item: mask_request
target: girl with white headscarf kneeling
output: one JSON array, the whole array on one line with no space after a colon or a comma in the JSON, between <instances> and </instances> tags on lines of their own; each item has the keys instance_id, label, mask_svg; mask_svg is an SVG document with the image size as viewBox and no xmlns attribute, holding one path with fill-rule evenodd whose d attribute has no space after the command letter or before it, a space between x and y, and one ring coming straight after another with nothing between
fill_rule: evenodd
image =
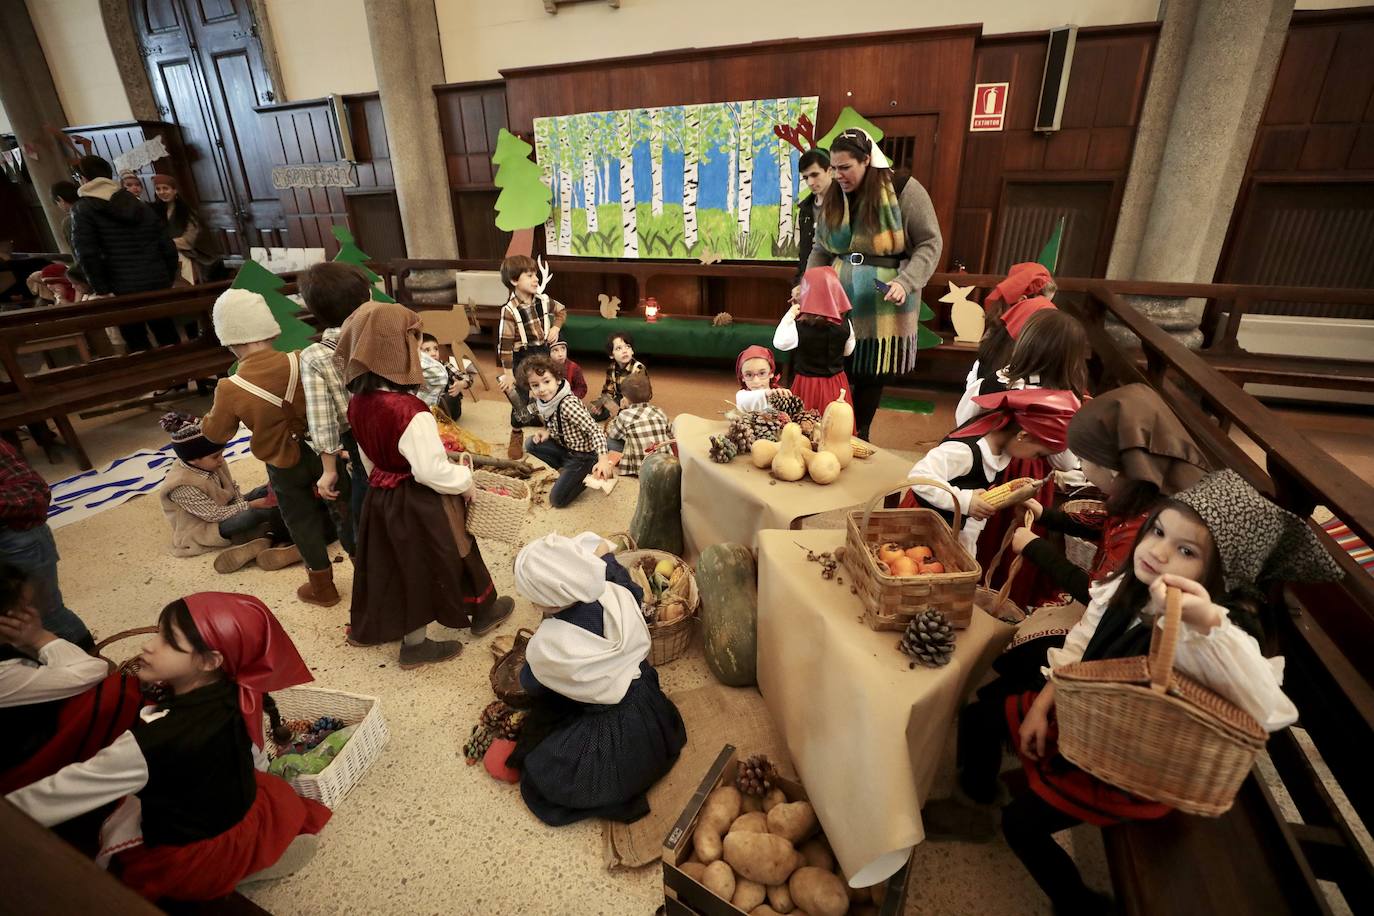
<instances>
[{"instance_id":1,"label":"girl with white headscarf kneeling","mask_svg":"<svg viewBox=\"0 0 1374 916\"><path fill-rule=\"evenodd\" d=\"M657 673L647 659L651 640L642 612L642 591L611 554L609 543L595 534L585 533L574 539L552 533L523 547L515 561L516 588L544 614L544 620L528 644L520 685L537 699L507 764L521 771L521 794L530 809L546 824L559 826L594 816L629 823L650 812L645 792L671 768L686 740L685 727L676 707L660 688Z\"/></svg>"}]
</instances>

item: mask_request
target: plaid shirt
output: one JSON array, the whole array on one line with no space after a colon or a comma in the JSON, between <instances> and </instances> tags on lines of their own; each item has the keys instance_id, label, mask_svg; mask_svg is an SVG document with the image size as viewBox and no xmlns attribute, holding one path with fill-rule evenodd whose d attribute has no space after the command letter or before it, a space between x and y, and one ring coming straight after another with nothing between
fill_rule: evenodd
<instances>
[{"instance_id":1,"label":"plaid shirt","mask_svg":"<svg viewBox=\"0 0 1374 916\"><path fill-rule=\"evenodd\" d=\"M435 406L450 384L449 371L443 363L421 352L420 359L424 383L415 393L417 397L429 407Z\"/></svg>"},{"instance_id":2,"label":"plaid shirt","mask_svg":"<svg viewBox=\"0 0 1374 916\"><path fill-rule=\"evenodd\" d=\"M562 328L566 320L566 309L561 303L546 296L536 295L531 306L520 305L513 293L501 310L497 338L497 356L499 366L503 369L514 369L514 353L530 345L546 344L548 327Z\"/></svg>"},{"instance_id":3,"label":"plaid shirt","mask_svg":"<svg viewBox=\"0 0 1374 916\"><path fill-rule=\"evenodd\" d=\"M649 403L630 405L622 410L611 423L606 432L608 438L624 441L623 455L617 470L624 475L636 475L643 464L646 450L651 446L674 438L669 418L663 410Z\"/></svg>"},{"instance_id":4,"label":"plaid shirt","mask_svg":"<svg viewBox=\"0 0 1374 916\"><path fill-rule=\"evenodd\" d=\"M647 375L647 371L643 364L637 360L633 360L628 367L622 367L612 358L606 372L606 378L602 391L602 398L609 398L618 406L623 395L621 387L625 379L636 373L643 373Z\"/></svg>"},{"instance_id":5,"label":"plaid shirt","mask_svg":"<svg viewBox=\"0 0 1374 916\"><path fill-rule=\"evenodd\" d=\"M570 451L604 455L607 451L606 434L593 418L582 401L569 393L559 404L556 412L546 422L546 427L554 440Z\"/></svg>"},{"instance_id":6,"label":"plaid shirt","mask_svg":"<svg viewBox=\"0 0 1374 916\"><path fill-rule=\"evenodd\" d=\"M321 341L306 348L300 353L301 381L306 401L306 416L310 434L311 447L318 453L338 453L342 448L341 435L350 428L347 419L348 395L335 351L340 332L340 328L329 328L323 332Z\"/></svg>"},{"instance_id":7,"label":"plaid shirt","mask_svg":"<svg viewBox=\"0 0 1374 916\"><path fill-rule=\"evenodd\" d=\"M15 530L27 530L35 528L45 523L50 499L50 491L45 481L26 463L21 453L7 442L0 440L0 525Z\"/></svg>"},{"instance_id":8,"label":"plaid shirt","mask_svg":"<svg viewBox=\"0 0 1374 916\"><path fill-rule=\"evenodd\" d=\"M229 504L220 505L203 490L191 485L185 485L174 488L168 495L170 500L178 505L194 517L207 522L219 522L233 517L251 508L234 484L235 498ZM202 476L208 480L215 475L178 459L179 463L187 470Z\"/></svg>"}]
</instances>

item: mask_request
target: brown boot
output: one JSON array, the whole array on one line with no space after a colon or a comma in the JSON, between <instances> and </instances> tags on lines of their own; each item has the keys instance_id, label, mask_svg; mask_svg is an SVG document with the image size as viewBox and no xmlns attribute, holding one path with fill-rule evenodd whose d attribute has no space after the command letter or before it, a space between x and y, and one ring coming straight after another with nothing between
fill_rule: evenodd
<instances>
[{"instance_id":1,"label":"brown boot","mask_svg":"<svg viewBox=\"0 0 1374 916\"><path fill-rule=\"evenodd\" d=\"M267 538L258 538L240 545L228 547L221 551L215 558L213 564L216 572L223 574L231 573L237 571L258 558L271 547L271 540Z\"/></svg>"},{"instance_id":2,"label":"brown boot","mask_svg":"<svg viewBox=\"0 0 1374 916\"><path fill-rule=\"evenodd\" d=\"M512 429L508 449L508 457L512 460L519 460L524 454L524 437L522 429Z\"/></svg>"},{"instance_id":3,"label":"brown boot","mask_svg":"<svg viewBox=\"0 0 1374 916\"><path fill-rule=\"evenodd\" d=\"M304 561L297 547L292 543L262 551L256 558L258 566L263 569L271 571L278 570Z\"/></svg>"},{"instance_id":4,"label":"brown boot","mask_svg":"<svg viewBox=\"0 0 1374 916\"><path fill-rule=\"evenodd\" d=\"M297 589L298 598L304 602L324 607L331 607L340 602L340 596L333 582L333 575L331 566L321 570L308 570L308 582Z\"/></svg>"}]
</instances>

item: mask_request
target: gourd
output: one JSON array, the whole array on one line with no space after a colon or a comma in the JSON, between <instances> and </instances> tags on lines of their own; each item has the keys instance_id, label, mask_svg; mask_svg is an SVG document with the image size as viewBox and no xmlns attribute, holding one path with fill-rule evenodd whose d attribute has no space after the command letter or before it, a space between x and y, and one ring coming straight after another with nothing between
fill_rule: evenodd
<instances>
[{"instance_id":1,"label":"gourd","mask_svg":"<svg viewBox=\"0 0 1374 916\"><path fill-rule=\"evenodd\" d=\"M803 453L807 468L807 473L815 483L825 485L834 482L839 476L842 469L838 459L832 452L826 451L812 452L808 450Z\"/></svg>"},{"instance_id":2,"label":"gourd","mask_svg":"<svg viewBox=\"0 0 1374 916\"><path fill-rule=\"evenodd\" d=\"M772 475L783 481L798 481L806 474L806 463L803 455L807 449L805 437L796 423L787 423L780 434L778 451L771 464Z\"/></svg>"},{"instance_id":3,"label":"gourd","mask_svg":"<svg viewBox=\"0 0 1374 916\"><path fill-rule=\"evenodd\" d=\"M701 616L704 634L704 656L713 675L724 685L736 687L750 686L756 682L757 620L757 584L754 558L748 547L734 542L710 545L702 551L696 570L696 580L701 601Z\"/></svg>"},{"instance_id":4,"label":"gourd","mask_svg":"<svg viewBox=\"0 0 1374 916\"><path fill-rule=\"evenodd\" d=\"M850 441L854 431L854 412L852 407L845 399L845 391L843 388L838 397L826 406L821 421L819 450L833 453L838 460L841 469L846 468L854 457L854 451Z\"/></svg>"},{"instance_id":5,"label":"gourd","mask_svg":"<svg viewBox=\"0 0 1374 916\"><path fill-rule=\"evenodd\" d=\"M656 549L678 556L684 555L684 545L681 514L681 466L678 458L668 448L652 453L641 466L639 477L639 492L634 514L628 532L641 549Z\"/></svg>"},{"instance_id":6,"label":"gourd","mask_svg":"<svg viewBox=\"0 0 1374 916\"><path fill-rule=\"evenodd\" d=\"M751 460L756 468L769 469L779 450L779 443L771 440L758 439L751 445Z\"/></svg>"}]
</instances>

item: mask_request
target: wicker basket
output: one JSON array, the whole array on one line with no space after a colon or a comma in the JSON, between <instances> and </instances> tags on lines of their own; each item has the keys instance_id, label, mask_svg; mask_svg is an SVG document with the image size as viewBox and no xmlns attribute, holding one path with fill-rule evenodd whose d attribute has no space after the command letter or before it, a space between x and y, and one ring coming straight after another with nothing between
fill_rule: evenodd
<instances>
[{"instance_id":1,"label":"wicker basket","mask_svg":"<svg viewBox=\"0 0 1374 916\"><path fill-rule=\"evenodd\" d=\"M489 678L493 691L497 698L514 708L525 708L532 704L533 699L520 684L519 675L525 663L527 643L535 632L527 628L517 630L511 650L503 654L495 661L489 674Z\"/></svg>"},{"instance_id":2,"label":"wicker basket","mask_svg":"<svg viewBox=\"0 0 1374 916\"><path fill-rule=\"evenodd\" d=\"M681 657L691 644L700 605L700 598L694 574L690 566L680 558L665 551L649 549L623 551L616 554L617 560L628 569L632 564L651 556L657 561L670 559L686 568L688 580L687 615L672 622L649 624L651 639L650 662L656 667L661 667Z\"/></svg>"},{"instance_id":3,"label":"wicker basket","mask_svg":"<svg viewBox=\"0 0 1374 916\"><path fill-rule=\"evenodd\" d=\"M474 499L467 507L466 524L468 533L476 537L501 541L515 545L522 545L521 530L530 510L533 492L528 482L483 470L474 470ZM494 487L502 487L510 491L509 496L491 492Z\"/></svg>"},{"instance_id":4,"label":"wicker basket","mask_svg":"<svg viewBox=\"0 0 1374 916\"><path fill-rule=\"evenodd\" d=\"M352 736L324 770L317 774L296 776L288 781L299 796L318 801L332 809L344 798L378 757L389 738L389 731L381 714L379 698L314 687L294 687L272 692L283 719L306 719L313 721L321 716L331 716L357 728ZM276 746L271 737L269 720L263 715L265 746L269 758L277 756Z\"/></svg>"},{"instance_id":5,"label":"wicker basket","mask_svg":"<svg viewBox=\"0 0 1374 916\"><path fill-rule=\"evenodd\" d=\"M158 632L159 628L155 626L146 626L126 630L118 632L102 640L96 644L96 654L107 662L111 674L118 672L125 675L135 675L140 667L141 663L137 654L119 663L105 654L106 648L114 643L138 636L147 636Z\"/></svg>"},{"instance_id":6,"label":"wicker basket","mask_svg":"<svg viewBox=\"0 0 1374 916\"><path fill-rule=\"evenodd\" d=\"M907 489L913 483L935 485L954 493L943 481L914 477L897 488L884 490L873 497L863 511L848 512L846 546L843 560L865 610L865 621L873 630L903 630L911 619L931 608L943 612L953 627L963 628L969 625L982 567L960 544L954 532L960 527L961 516L956 499L954 531L937 511L926 508L875 509L875 505L887 496ZM869 545L917 541L929 545L947 572L911 577L894 577L881 573Z\"/></svg>"},{"instance_id":7,"label":"wicker basket","mask_svg":"<svg viewBox=\"0 0 1374 916\"><path fill-rule=\"evenodd\" d=\"M1057 746L1064 757L1087 772L1124 791L1198 815L1217 816L1228 810L1267 737L1261 726L1246 712L1185 674L1172 671L1174 652L1181 626L1181 596L1177 589L1169 588L1164 628L1154 627L1149 656L1073 663L1052 671L1059 733Z\"/></svg>"},{"instance_id":8,"label":"wicker basket","mask_svg":"<svg viewBox=\"0 0 1374 916\"><path fill-rule=\"evenodd\" d=\"M992 589L991 582L993 573L1000 565L1003 556L1010 546L1018 526L1012 525L1007 528L1000 546L984 574L984 580L977 588L975 594L975 604L990 616L1008 623L1017 624L1027 617L1026 611L1007 598L1011 587L1023 565L1023 557L1018 554L1009 565L1007 576L1000 590ZM1031 527L1035 516L1026 509L1022 527Z\"/></svg>"}]
</instances>

